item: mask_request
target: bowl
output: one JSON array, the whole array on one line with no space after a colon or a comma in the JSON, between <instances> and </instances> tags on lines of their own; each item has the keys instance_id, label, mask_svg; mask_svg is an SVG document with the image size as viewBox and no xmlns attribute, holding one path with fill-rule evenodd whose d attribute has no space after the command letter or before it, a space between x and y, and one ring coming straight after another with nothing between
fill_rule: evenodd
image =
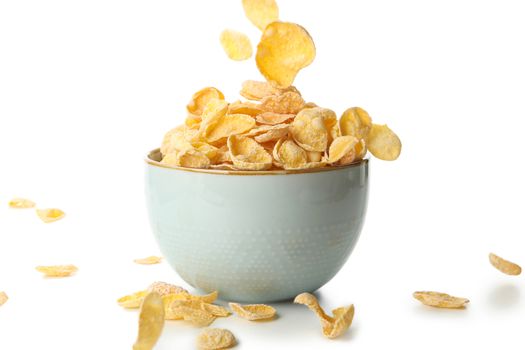
<instances>
[{"instance_id":1,"label":"bowl","mask_svg":"<svg viewBox=\"0 0 525 350\"><path fill-rule=\"evenodd\" d=\"M293 171L232 171L170 167L160 163L161 155L157 148L146 157L146 199L153 233L166 260L188 284L205 292L218 291L221 299L255 303L287 300L303 292L314 292L334 277L348 259L359 237L365 216L368 192L368 159L347 166Z\"/></svg>"}]
</instances>

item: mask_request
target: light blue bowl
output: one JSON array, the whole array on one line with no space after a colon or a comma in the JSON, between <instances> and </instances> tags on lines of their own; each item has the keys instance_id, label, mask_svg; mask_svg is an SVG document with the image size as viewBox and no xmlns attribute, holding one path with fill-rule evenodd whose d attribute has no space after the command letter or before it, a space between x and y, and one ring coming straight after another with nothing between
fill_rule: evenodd
<instances>
[{"instance_id":1,"label":"light blue bowl","mask_svg":"<svg viewBox=\"0 0 525 350\"><path fill-rule=\"evenodd\" d=\"M168 167L159 163L161 153L154 149L147 158L146 185L147 204L153 232L166 260L187 283L206 292L217 290L221 299L255 303L287 300L302 292L312 292L324 285L339 271L348 258L358 239L365 217L368 189L368 159L350 166L302 171L270 171L251 172L191 169Z\"/></svg>"}]
</instances>

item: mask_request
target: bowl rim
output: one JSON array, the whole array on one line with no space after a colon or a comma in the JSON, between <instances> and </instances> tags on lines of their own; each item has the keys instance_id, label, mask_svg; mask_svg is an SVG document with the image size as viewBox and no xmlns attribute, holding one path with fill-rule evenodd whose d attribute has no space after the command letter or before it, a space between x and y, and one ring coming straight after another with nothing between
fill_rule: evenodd
<instances>
[{"instance_id":1,"label":"bowl rim","mask_svg":"<svg viewBox=\"0 0 525 350\"><path fill-rule=\"evenodd\" d=\"M309 173L313 173L334 171L346 169L363 166L367 166L370 158L366 157L358 162L356 162L342 166L335 166L319 168L291 170L260 170L256 171L244 170L228 170L212 169L190 168L175 166L169 166L153 159L152 156L160 154L160 148L156 148L149 152L144 159L144 160L148 165L167 169L188 172L221 175L248 175L252 176L257 175L293 175Z\"/></svg>"}]
</instances>

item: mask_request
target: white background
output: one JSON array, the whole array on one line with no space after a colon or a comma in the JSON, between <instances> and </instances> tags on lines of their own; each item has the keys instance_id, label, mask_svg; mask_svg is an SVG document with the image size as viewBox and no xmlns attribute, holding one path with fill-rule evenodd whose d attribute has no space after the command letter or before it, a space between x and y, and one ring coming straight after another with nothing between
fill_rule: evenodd
<instances>
[{"instance_id":1,"label":"white background","mask_svg":"<svg viewBox=\"0 0 525 350\"><path fill-rule=\"evenodd\" d=\"M295 83L307 99L341 113L345 108L358 105L367 109L376 122L387 123L401 136L404 149L397 162L372 161L369 209L361 239L346 266L319 294L326 309L354 302L357 311L352 329L337 341L323 339L317 319L304 306L278 303L279 319L257 325L234 317L217 320L212 326L231 328L239 340L239 349L378 349L382 348L429 349L497 347L524 349L525 277L504 276L489 265L487 255L491 251L525 265L523 207L525 171L522 166L524 149L525 25L521 1L410 1L406 0L328 1L280 0L281 18L303 24L314 38L318 50L315 62L300 74ZM244 17L240 1L1 0L0 7L0 204L0 286L11 298L0 310L0 349L129 349L135 338L137 313L123 310L114 302L119 296L142 289L156 279L185 284L166 264L139 267L131 260L159 252L150 232L143 196L143 158L147 151L159 146L163 133L185 118L185 105L193 92L209 84L223 90L230 101L236 99L242 80L260 78L253 60L240 63L227 60L217 40L221 30L227 27L247 32L256 44L260 33ZM424 289L436 290L470 298L471 304L463 311L429 309L412 300L411 292ZM198 330L181 321L169 323L156 349L192 349ZM32 211L7 209L7 202L16 195L34 199L40 207L56 206L66 211L66 219L43 225ZM80 270L73 278L45 280L34 270L35 265L76 263Z\"/></svg>"}]
</instances>

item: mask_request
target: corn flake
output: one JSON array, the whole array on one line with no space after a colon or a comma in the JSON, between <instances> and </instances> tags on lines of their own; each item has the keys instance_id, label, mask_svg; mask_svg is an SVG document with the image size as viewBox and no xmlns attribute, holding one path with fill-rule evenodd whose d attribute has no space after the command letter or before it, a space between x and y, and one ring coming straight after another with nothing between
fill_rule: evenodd
<instances>
[{"instance_id":1,"label":"corn flake","mask_svg":"<svg viewBox=\"0 0 525 350\"><path fill-rule=\"evenodd\" d=\"M308 160L307 153L292 140L290 139L281 139L275 146L276 151L276 155L274 158L282 165L284 169L300 169L304 168Z\"/></svg>"},{"instance_id":2,"label":"corn flake","mask_svg":"<svg viewBox=\"0 0 525 350\"><path fill-rule=\"evenodd\" d=\"M337 308L332 311L333 316L328 316L320 306L316 297L309 293L302 293L295 298L294 303L302 304L306 306L316 314L320 320L322 327L323 335L328 338L336 338L345 332L351 325L355 310L353 305Z\"/></svg>"},{"instance_id":3,"label":"corn flake","mask_svg":"<svg viewBox=\"0 0 525 350\"><path fill-rule=\"evenodd\" d=\"M282 114L271 112L265 112L261 114L256 116L256 119L257 123L261 124L270 125L275 125L284 123L289 121L295 117L295 115L293 114Z\"/></svg>"},{"instance_id":4,"label":"corn flake","mask_svg":"<svg viewBox=\"0 0 525 350\"><path fill-rule=\"evenodd\" d=\"M252 80L248 80L243 82L241 90L240 95L250 100L259 101L265 98L272 95L278 95L284 92L293 90L298 91L293 87L284 90L276 87L267 82L257 81Z\"/></svg>"},{"instance_id":5,"label":"corn flake","mask_svg":"<svg viewBox=\"0 0 525 350\"><path fill-rule=\"evenodd\" d=\"M188 321L194 325L200 327L208 326L210 324L217 318L215 316L206 310L203 310L201 307L202 302L195 301L179 300L174 300L168 307L169 309L166 318L174 320L181 319Z\"/></svg>"},{"instance_id":6,"label":"corn flake","mask_svg":"<svg viewBox=\"0 0 525 350\"><path fill-rule=\"evenodd\" d=\"M329 150L329 154L328 163L332 164L337 162L350 153L353 153L350 162L354 161L355 155L355 147L359 142L357 138L353 136L342 136L335 139L330 146Z\"/></svg>"},{"instance_id":7,"label":"corn flake","mask_svg":"<svg viewBox=\"0 0 525 350\"><path fill-rule=\"evenodd\" d=\"M15 198L10 201L9 202L9 207L11 208L22 209L31 208L35 207L36 204L32 201L28 199L22 198Z\"/></svg>"},{"instance_id":8,"label":"corn flake","mask_svg":"<svg viewBox=\"0 0 525 350\"><path fill-rule=\"evenodd\" d=\"M157 282L153 282L148 288L147 291L150 292L154 292L158 293L161 297L171 294L188 293L188 291L181 287L176 285L160 281L155 281Z\"/></svg>"},{"instance_id":9,"label":"corn flake","mask_svg":"<svg viewBox=\"0 0 525 350\"><path fill-rule=\"evenodd\" d=\"M251 43L249 38L244 34L240 32L229 29L225 29L220 35L220 42L225 52L230 59L238 61L246 60L251 57L253 52Z\"/></svg>"},{"instance_id":10,"label":"corn flake","mask_svg":"<svg viewBox=\"0 0 525 350\"><path fill-rule=\"evenodd\" d=\"M279 10L277 4L274 0L243 0L242 2L245 14L250 21L251 22L262 31L267 27L267 25L279 19Z\"/></svg>"},{"instance_id":11,"label":"corn flake","mask_svg":"<svg viewBox=\"0 0 525 350\"><path fill-rule=\"evenodd\" d=\"M509 275L520 275L522 270L520 266L514 263L504 259L492 253L490 253L489 258L491 264L497 269L503 273Z\"/></svg>"},{"instance_id":12,"label":"corn flake","mask_svg":"<svg viewBox=\"0 0 525 350\"><path fill-rule=\"evenodd\" d=\"M262 99L261 103L261 107L264 111L269 112L280 114L296 114L303 108L305 103L304 100L299 93L292 91L288 91L278 95L271 95L266 97Z\"/></svg>"},{"instance_id":13,"label":"corn flake","mask_svg":"<svg viewBox=\"0 0 525 350\"><path fill-rule=\"evenodd\" d=\"M157 264L161 262L162 261L162 257L156 256L149 256L149 257L137 259L134 260L135 263L145 265Z\"/></svg>"},{"instance_id":14,"label":"corn flake","mask_svg":"<svg viewBox=\"0 0 525 350\"><path fill-rule=\"evenodd\" d=\"M235 345L236 341L234 335L229 330L225 329L211 328L207 328L200 333L197 338L197 348L203 350L207 350L226 349L231 347Z\"/></svg>"},{"instance_id":15,"label":"corn flake","mask_svg":"<svg viewBox=\"0 0 525 350\"><path fill-rule=\"evenodd\" d=\"M316 108L302 109L297 115L291 124L290 131L296 143L307 151L325 152L328 144L328 132L325 125L324 120L325 109L317 107Z\"/></svg>"},{"instance_id":16,"label":"corn flake","mask_svg":"<svg viewBox=\"0 0 525 350\"><path fill-rule=\"evenodd\" d=\"M1 291L0 294L0 306L1 306L7 302L8 301L8 297L6 293L3 291Z\"/></svg>"},{"instance_id":17,"label":"corn flake","mask_svg":"<svg viewBox=\"0 0 525 350\"><path fill-rule=\"evenodd\" d=\"M265 170L270 168L272 164L272 156L261 146L254 140L245 136L234 135L228 138L228 146L233 163L237 169L246 170Z\"/></svg>"},{"instance_id":18,"label":"corn flake","mask_svg":"<svg viewBox=\"0 0 525 350\"><path fill-rule=\"evenodd\" d=\"M52 265L50 266L38 266L37 265L36 270L42 273L47 277L66 277L70 276L75 273L78 269L76 266L72 265Z\"/></svg>"},{"instance_id":19,"label":"corn flake","mask_svg":"<svg viewBox=\"0 0 525 350\"><path fill-rule=\"evenodd\" d=\"M144 298L149 292L150 291L145 290L144 291L140 291L129 295L124 296L118 299L117 302L121 307L129 309L134 309L139 308Z\"/></svg>"},{"instance_id":20,"label":"corn flake","mask_svg":"<svg viewBox=\"0 0 525 350\"><path fill-rule=\"evenodd\" d=\"M187 108L188 112L192 114L197 116L201 116L203 112L206 105L213 99L224 100L224 96L222 92L217 89L213 87L206 87L196 92L192 97L191 101L188 103Z\"/></svg>"},{"instance_id":21,"label":"corn flake","mask_svg":"<svg viewBox=\"0 0 525 350\"><path fill-rule=\"evenodd\" d=\"M213 142L218 141L221 139L225 139L232 135L236 135L241 134L250 130L255 126L255 119L249 115L241 114L226 114L220 118L207 129L205 136L208 142Z\"/></svg>"},{"instance_id":22,"label":"corn flake","mask_svg":"<svg viewBox=\"0 0 525 350\"><path fill-rule=\"evenodd\" d=\"M436 292L430 291L419 291L413 293L413 297L425 305L440 308L463 309L469 301L468 299L464 298L456 297L443 293Z\"/></svg>"},{"instance_id":23,"label":"corn flake","mask_svg":"<svg viewBox=\"0 0 525 350\"><path fill-rule=\"evenodd\" d=\"M312 39L306 30L297 24L285 22L272 22L264 30L262 37L257 47L256 59L257 67L264 77L269 81L274 82L280 87L286 88L292 84L298 72L303 68L311 64L315 58L316 52L315 46Z\"/></svg>"},{"instance_id":24,"label":"corn flake","mask_svg":"<svg viewBox=\"0 0 525 350\"><path fill-rule=\"evenodd\" d=\"M228 114L245 114L249 115L253 117L257 116L259 114L263 113L263 111L260 104L258 104L251 102L246 102L236 101L232 103L231 103L228 108Z\"/></svg>"},{"instance_id":25,"label":"corn flake","mask_svg":"<svg viewBox=\"0 0 525 350\"><path fill-rule=\"evenodd\" d=\"M341 117L339 123L342 135L345 136L354 136L359 139L365 139L370 131L372 127L372 121L368 113L363 109L359 107L354 107L346 110Z\"/></svg>"},{"instance_id":26,"label":"corn flake","mask_svg":"<svg viewBox=\"0 0 525 350\"><path fill-rule=\"evenodd\" d=\"M46 209L36 209L36 212L39 218L45 223L49 223L57 221L61 219L65 216L65 214L62 210L55 208L50 208Z\"/></svg>"},{"instance_id":27,"label":"corn flake","mask_svg":"<svg viewBox=\"0 0 525 350\"><path fill-rule=\"evenodd\" d=\"M384 160L394 160L398 158L400 154L402 146L399 137L386 125L381 125L373 124L371 129L366 139L366 144L370 152L377 158Z\"/></svg>"},{"instance_id":28,"label":"corn flake","mask_svg":"<svg viewBox=\"0 0 525 350\"><path fill-rule=\"evenodd\" d=\"M262 144L267 143L272 141L276 141L284 137L288 134L289 125L285 124L278 124L280 125L266 126L262 126L257 129L257 134L254 138L258 143Z\"/></svg>"},{"instance_id":29,"label":"corn flake","mask_svg":"<svg viewBox=\"0 0 525 350\"><path fill-rule=\"evenodd\" d=\"M152 350L161 335L165 323L164 307L162 299L157 293L152 292L146 295L142 303L139 318L139 327L137 339L133 346L133 350Z\"/></svg>"},{"instance_id":30,"label":"corn flake","mask_svg":"<svg viewBox=\"0 0 525 350\"><path fill-rule=\"evenodd\" d=\"M232 311L239 316L245 319L252 321L270 319L274 317L276 313L276 309L268 305L260 304L243 305L236 303L228 303Z\"/></svg>"}]
</instances>

